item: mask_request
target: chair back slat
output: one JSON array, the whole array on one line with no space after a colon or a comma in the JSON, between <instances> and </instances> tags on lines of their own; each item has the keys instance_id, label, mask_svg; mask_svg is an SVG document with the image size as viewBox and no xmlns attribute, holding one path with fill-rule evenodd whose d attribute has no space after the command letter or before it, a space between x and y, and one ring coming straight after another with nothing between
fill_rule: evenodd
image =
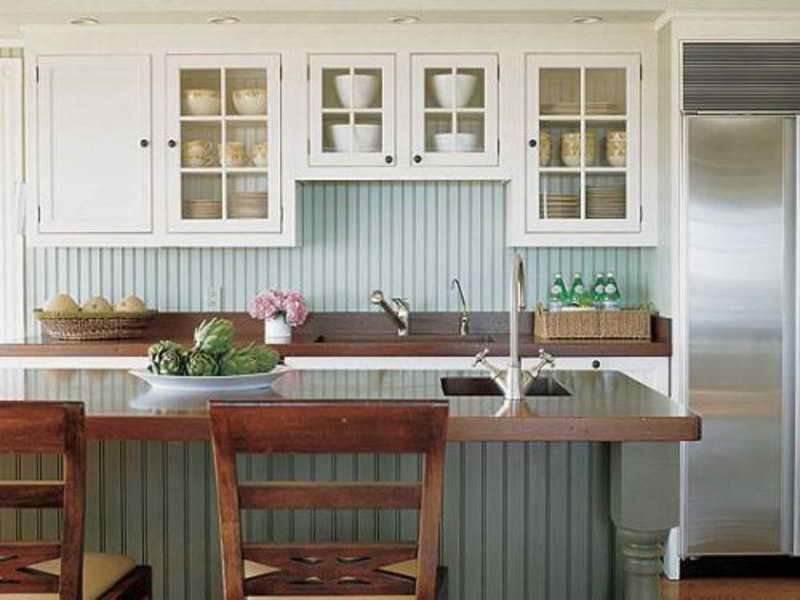
<instances>
[{"instance_id":1,"label":"chair back slat","mask_svg":"<svg viewBox=\"0 0 800 600\"><path fill-rule=\"evenodd\" d=\"M350 508L357 509L382 508L387 509L419 509L422 496L422 486L417 483L395 482L390 483L382 482L369 483L365 482L244 482L239 484L239 496L240 508L245 509L263 508L278 509L300 508L307 509L319 508L340 509Z\"/></svg>"},{"instance_id":2,"label":"chair back slat","mask_svg":"<svg viewBox=\"0 0 800 600\"><path fill-rule=\"evenodd\" d=\"M238 403L221 407L216 411L217 417L231 419L230 440L235 452L268 453L375 453L380 452L425 453L439 440L441 423L436 417L437 405L414 403L395 403L354 405L340 402L315 402L311 403L273 404L265 413L257 403ZM380 426L376 428L377 414L380 414Z\"/></svg>"},{"instance_id":3,"label":"chair back slat","mask_svg":"<svg viewBox=\"0 0 800 600\"><path fill-rule=\"evenodd\" d=\"M247 595L360 595L415 595L420 600L433 600L436 586L444 456L448 411L446 402L296 402L211 402L212 441L217 486L225 600L242 600ZM241 543L241 509L350 508L419 509L419 539L411 542L339 543ZM424 456L422 482L240 482L236 470L237 453L416 453ZM243 560L247 559L268 567L263 574L244 580ZM416 560L416 578L389 568L408 560Z\"/></svg>"},{"instance_id":4,"label":"chair back slat","mask_svg":"<svg viewBox=\"0 0 800 600\"><path fill-rule=\"evenodd\" d=\"M6 481L0 483L0 507L11 508L58 508L63 506L64 483L59 481Z\"/></svg>"},{"instance_id":5,"label":"chair back slat","mask_svg":"<svg viewBox=\"0 0 800 600\"><path fill-rule=\"evenodd\" d=\"M0 405L0 452L29 453L55 453L63 455L63 481L0 481L0 507L13 508L63 508L62 540L58 541L0 543L0 600L4 594L25 594L58 593L60 600L80 600L82 593L83 552L84 532L85 464L86 446L84 432L84 404L79 402L2 401ZM31 565L57 558L61 558L60 577L30 569Z\"/></svg>"}]
</instances>

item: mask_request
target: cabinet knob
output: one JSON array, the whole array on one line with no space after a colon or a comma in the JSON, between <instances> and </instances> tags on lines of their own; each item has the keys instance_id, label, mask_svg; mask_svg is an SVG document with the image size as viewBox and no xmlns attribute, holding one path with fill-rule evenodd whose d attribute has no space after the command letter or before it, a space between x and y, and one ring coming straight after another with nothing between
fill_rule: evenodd
<instances>
[{"instance_id":1,"label":"cabinet knob","mask_svg":"<svg viewBox=\"0 0 800 600\"><path fill-rule=\"evenodd\" d=\"M598 360L596 359L592 361L592 368L597 369L599 369L601 366L601 362Z\"/></svg>"},{"instance_id":2,"label":"cabinet knob","mask_svg":"<svg viewBox=\"0 0 800 600\"><path fill-rule=\"evenodd\" d=\"M147 139L141 139L140 142L140 146L143 148L147 148L149 145L149 140Z\"/></svg>"},{"instance_id":3,"label":"cabinet knob","mask_svg":"<svg viewBox=\"0 0 800 600\"><path fill-rule=\"evenodd\" d=\"M422 158L421 155L418 154L413 156L413 161L418 164L422 162Z\"/></svg>"},{"instance_id":4,"label":"cabinet knob","mask_svg":"<svg viewBox=\"0 0 800 600\"><path fill-rule=\"evenodd\" d=\"M528 143L531 148L535 148L537 145L537 140L535 139L530 139Z\"/></svg>"},{"instance_id":5,"label":"cabinet knob","mask_svg":"<svg viewBox=\"0 0 800 600\"><path fill-rule=\"evenodd\" d=\"M177 146L177 144L176 140L172 139L168 140L168 147L173 148Z\"/></svg>"},{"instance_id":6,"label":"cabinet knob","mask_svg":"<svg viewBox=\"0 0 800 600\"><path fill-rule=\"evenodd\" d=\"M385 155L385 160L386 164L392 164L393 160L393 158L391 155L387 155L386 157Z\"/></svg>"}]
</instances>

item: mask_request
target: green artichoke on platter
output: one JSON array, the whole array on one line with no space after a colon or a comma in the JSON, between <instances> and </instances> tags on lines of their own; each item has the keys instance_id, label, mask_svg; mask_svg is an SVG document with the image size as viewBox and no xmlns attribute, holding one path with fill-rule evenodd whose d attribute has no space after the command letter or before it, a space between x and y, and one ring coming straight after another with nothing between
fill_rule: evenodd
<instances>
[{"instance_id":1,"label":"green artichoke on platter","mask_svg":"<svg viewBox=\"0 0 800 600\"><path fill-rule=\"evenodd\" d=\"M251 352L255 358L257 371L259 373L266 373L272 371L279 362L280 360L280 354L268 346L260 345L252 347Z\"/></svg>"},{"instance_id":2,"label":"green artichoke on platter","mask_svg":"<svg viewBox=\"0 0 800 600\"><path fill-rule=\"evenodd\" d=\"M181 375L185 374L185 362L186 354L184 348L179 344L168 341L161 341L151 346L148 350L148 354L150 358L150 362L149 371L155 374L166 375Z\"/></svg>"},{"instance_id":3,"label":"green artichoke on platter","mask_svg":"<svg viewBox=\"0 0 800 600\"><path fill-rule=\"evenodd\" d=\"M201 351L192 351L188 353L186 360L186 374L190 376L214 376L218 375L220 370L219 363L216 357L209 353Z\"/></svg>"},{"instance_id":4,"label":"green artichoke on platter","mask_svg":"<svg viewBox=\"0 0 800 600\"><path fill-rule=\"evenodd\" d=\"M231 348L220 360L220 375L230 376L233 375L242 375L257 373L257 362L256 358L252 352L252 344L247 346Z\"/></svg>"},{"instance_id":5,"label":"green artichoke on platter","mask_svg":"<svg viewBox=\"0 0 800 600\"><path fill-rule=\"evenodd\" d=\"M204 321L195 329L194 336L195 343L192 349L195 351L202 351L217 356L227 353L231 348L233 339L235 332L235 326L231 321L218 317L214 317L207 321Z\"/></svg>"}]
</instances>

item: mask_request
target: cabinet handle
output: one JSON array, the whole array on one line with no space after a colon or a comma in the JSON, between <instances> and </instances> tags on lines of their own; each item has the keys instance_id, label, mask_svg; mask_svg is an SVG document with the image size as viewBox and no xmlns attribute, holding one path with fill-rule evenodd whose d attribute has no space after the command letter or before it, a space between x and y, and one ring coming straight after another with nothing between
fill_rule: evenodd
<instances>
[{"instance_id":1,"label":"cabinet handle","mask_svg":"<svg viewBox=\"0 0 800 600\"><path fill-rule=\"evenodd\" d=\"M385 155L385 160L386 164L392 164L393 160L393 158L391 155L387 155L386 157Z\"/></svg>"},{"instance_id":2,"label":"cabinet handle","mask_svg":"<svg viewBox=\"0 0 800 600\"><path fill-rule=\"evenodd\" d=\"M168 146L171 148L173 148L177 146L177 144L176 140L172 139L171 138L168 142Z\"/></svg>"},{"instance_id":3,"label":"cabinet handle","mask_svg":"<svg viewBox=\"0 0 800 600\"><path fill-rule=\"evenodd\" d=\"M149 145L149 140L147 139L141 139L140 142L140 146L143 148L147 148Z\"/></svg>"},{"instance_id":4,"label":"cabinet handle","mask_svg":"<svg viewBox=\"0 0 800 600\"><path fill-rule=\"evenodd\" d=\"M595 359L595 360L592 361L592 368L597 369L598 369L601 367L601 363L600 361Z\"/></svg>"},{"instance_id":5,"label":"cabinet handle","mask_svg":"<svg viewBox=\"0 0 800 600\"><path fill-rule=\"evenodd\" d=\"M535 139L530 139L528 143L531 148L535 148L537 145L537 140Z\"/></svg>"},{"instance_id":6,"label":"cabinet handle","mask_svg":"<svg viewBox=\"0 0 800 600\"><path fill-rule=\"evenodd\" d=\"M422 158L421 155L418 154L413 156L413 161L418 164L422 162Z\"/></svg>"}]
</instances>

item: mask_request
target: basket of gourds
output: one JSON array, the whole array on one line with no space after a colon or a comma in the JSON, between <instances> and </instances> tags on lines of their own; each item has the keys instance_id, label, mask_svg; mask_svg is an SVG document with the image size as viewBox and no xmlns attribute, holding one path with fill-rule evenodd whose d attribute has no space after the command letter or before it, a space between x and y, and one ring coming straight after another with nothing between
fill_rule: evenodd
<instances>
[{"instance_id":1,"label":"basket of gourds","mask_svg":"<svg viewBox=\"0 0 800 600\"><path fill-rule=\"evenodd\" d=\"M138 297L130 295L114 305L101 296L92 297L79 306L72 297L66 294L58 294L47 303L44 309L35 309L32 314L40 323L44 332L53 339L71 341L80 341L140 338L157 311L148 309L144 302Z\"/></svg>"}]
</instances>

